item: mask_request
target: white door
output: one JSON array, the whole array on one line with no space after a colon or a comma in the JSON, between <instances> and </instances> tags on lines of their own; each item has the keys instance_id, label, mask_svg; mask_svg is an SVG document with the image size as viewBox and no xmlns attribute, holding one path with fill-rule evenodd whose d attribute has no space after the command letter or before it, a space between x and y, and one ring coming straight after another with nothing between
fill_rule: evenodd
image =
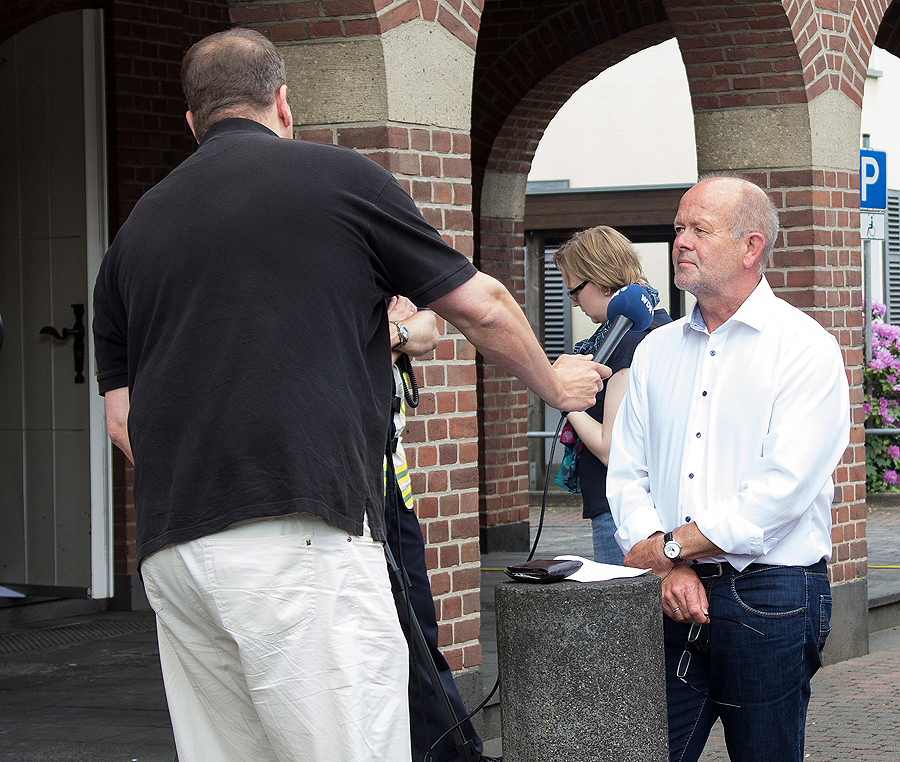
<instances>
[{"instance_id":1,"label":"white door","mask_svg":"<svg viewBox=\"0 0 900 762\"><path fill-rule=\"evenodd\" d=\"M0 45L0 310L5 330L0 360L0 586L29 593L101 597L112 596L110 457L105 437L102 406L93 371L90 292L106 240L102 41L102 16L100 11L74 11L50 17L25 29ZM55 338L50 329L62 336L75 328L77 312L82 312L84 354L81 380L76 375L75 337Z\"/></svg>"}]
</instances>

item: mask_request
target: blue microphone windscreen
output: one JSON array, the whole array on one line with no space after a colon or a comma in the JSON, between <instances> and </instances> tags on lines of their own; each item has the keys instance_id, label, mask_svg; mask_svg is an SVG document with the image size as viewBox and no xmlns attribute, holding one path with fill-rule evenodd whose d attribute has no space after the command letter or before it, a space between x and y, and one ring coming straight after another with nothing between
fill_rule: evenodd
<instances>
[{"instance_id":1,"label":"blue microphone windscreen","mask_svg":"<svg viewBox=\"0 0 900 762\"><path fill-rule=\"evenodd\" d=\"M607 307L607 320L611 320L618 315L623 315L633 322L632 331L643 331L649 327L653 319L654 307L648 293L639 285L633 284L622 287L614 293Z\"/></svg>"}]
</instances>

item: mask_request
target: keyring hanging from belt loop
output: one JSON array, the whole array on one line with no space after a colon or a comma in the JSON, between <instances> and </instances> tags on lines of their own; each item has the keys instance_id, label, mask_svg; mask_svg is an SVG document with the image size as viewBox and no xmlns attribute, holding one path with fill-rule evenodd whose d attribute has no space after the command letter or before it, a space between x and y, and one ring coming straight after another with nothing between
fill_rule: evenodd
<instances>
[{"instance_id":1,"label":"keyring hanging from belt loop","mask_svg":"<svg viewBox=\"0 0 900 762\"><path fill-rule=\"evenodd\" d=\"M398 367L403 387L404 398L408 406L415 409L419 403L419 391L416 377L412 368L411 361L408 355L402 353L396 363Z\"/></svg>"}]
</instances>

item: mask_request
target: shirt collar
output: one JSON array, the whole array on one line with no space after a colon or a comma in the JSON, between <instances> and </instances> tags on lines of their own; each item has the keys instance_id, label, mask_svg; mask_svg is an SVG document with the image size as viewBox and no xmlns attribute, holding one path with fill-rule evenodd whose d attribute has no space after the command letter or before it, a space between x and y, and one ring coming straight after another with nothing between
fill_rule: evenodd
<instances>
[{"instance_id":1,"label":"shirt collar","mask_svg":"<svg viewBox=\"0 0 900 762\"><path fill-rule=\"evenodd\" d=\"M757 331L761 331L771 310L770 301L775 298L774 294L764 275L756 287L738 309L718 330L729 327L733 322L740 322ZM695 303L685 327L705 333L707 329L702 317L698 304Z\"/></svg>"},{"instance_id":2,"label":"shirt collar","mask_svg":"<svg viewBox=\"0 0 900 762\"><path fill-rule=\"evenodd\" d=\"M212 139L220 135L239 132L256 132L264 134L267 133L273 137L277 137L274 132L264 125L252 119L237 117L233 117L219 121L210 126L201 140L201 144L207 142L207 138Z\"/></svg>"}]
</instances>

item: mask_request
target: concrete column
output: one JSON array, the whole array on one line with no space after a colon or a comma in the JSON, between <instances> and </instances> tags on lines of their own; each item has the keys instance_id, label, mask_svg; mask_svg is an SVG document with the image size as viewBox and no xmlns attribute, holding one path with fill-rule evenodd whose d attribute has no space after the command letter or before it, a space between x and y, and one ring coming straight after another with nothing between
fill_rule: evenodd
<instances>
[{"instance_id":1,"label":"concrete column","mask_svg":"<svg viewBox=\"0 0 900 762\"><path fill-rule=\"evenodd\" d=\"M546 762L551 759L572 762L665 762L668 758L668 745L660 579L648 574L637 577L594 583L563 582L544 585L510 582L499 585L495 590L504 762Z\"/></svg>"}]
</instances>

